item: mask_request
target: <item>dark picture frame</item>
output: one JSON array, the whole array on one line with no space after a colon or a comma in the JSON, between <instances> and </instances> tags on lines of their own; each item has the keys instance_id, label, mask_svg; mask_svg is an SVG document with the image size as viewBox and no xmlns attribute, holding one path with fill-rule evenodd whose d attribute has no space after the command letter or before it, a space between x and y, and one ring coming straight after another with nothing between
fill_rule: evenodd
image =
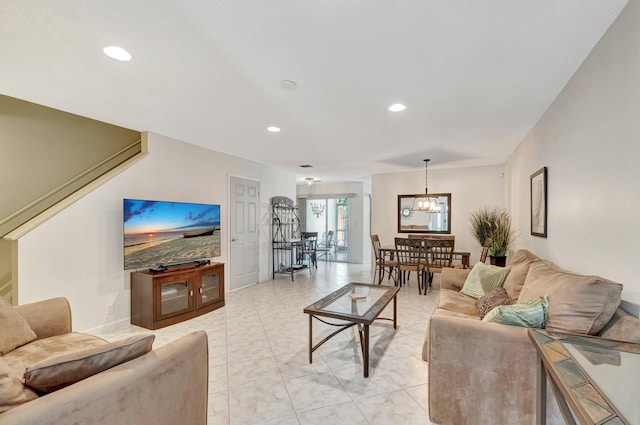
<instances>
[{"instance_id":1,"label":"dark picture frame","mask_svg":"<svg viewBox=\"0 0 640 425\"><path fill-rule=\"evenodd\" d=\"M547 238L547 167L543 167L531 175L530 180L531 219L531 235Z\"/></svg>"},{"instance_id":2,"label":"dark picture frame","mask_svg":"<svg viewBox=\"0 0 640 425\"><path fill-rule=\"evenodd\" d=\"M438 212L426 212L417 210L416 207L420 201L426 198L426 194L414 194L398 195L397 217L398 233L444 234L451 234L451 193L435 193L428 196L433 197L437 197L442 207L442 211Z\"/></svg>"}]
</instances>

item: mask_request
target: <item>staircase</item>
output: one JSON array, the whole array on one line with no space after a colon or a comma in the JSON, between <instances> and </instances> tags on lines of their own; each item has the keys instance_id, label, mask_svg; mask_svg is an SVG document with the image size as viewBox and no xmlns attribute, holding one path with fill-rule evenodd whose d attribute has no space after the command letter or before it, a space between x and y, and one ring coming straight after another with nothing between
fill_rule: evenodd
<instances>
[{"instance_id":1,"label":"staircase","mask_svg":"<svg viewBox=\"0 0 640 425\"><path fill-rule=\"evenodd\" d=\"M113 125L7 96L0 95L0 197L0 237L15 241L22 235L64 208L122 169L146 155L146 144L140 132ZM11 277L12 250L5 245L0 251L0 297L16 302L16 279Z\"/></svg>"}]
</instances>

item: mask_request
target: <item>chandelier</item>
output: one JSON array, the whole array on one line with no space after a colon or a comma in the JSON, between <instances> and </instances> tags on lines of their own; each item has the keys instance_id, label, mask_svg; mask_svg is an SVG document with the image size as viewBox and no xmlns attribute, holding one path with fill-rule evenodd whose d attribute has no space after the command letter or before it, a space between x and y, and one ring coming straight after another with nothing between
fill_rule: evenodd
<instances>
[{"instance_id":1,"label":"chandelier","mask_svg":"<svg viewBox=\"0 0 640 425\"><path fill-rule=\"evenodd\" d=\"M325 208L325 204L317 203L314 202L310 204L312 212L316 217L316 218L320 218L321 217L323 213Z\"/></svg>"},{"instance_id":2,"label":"chandelier","mask_svg":"<svg viewBox=\"0 0 640 425\"><path fill-rule=\"evenodd\" d=\"M416 198L412 209L415 211L430 212L442 212L442 205L440 204L438 196L428 194L428 163L431 159L424 159L425 165L425 195L422 197Z\"/></svg>"}]
</instances>

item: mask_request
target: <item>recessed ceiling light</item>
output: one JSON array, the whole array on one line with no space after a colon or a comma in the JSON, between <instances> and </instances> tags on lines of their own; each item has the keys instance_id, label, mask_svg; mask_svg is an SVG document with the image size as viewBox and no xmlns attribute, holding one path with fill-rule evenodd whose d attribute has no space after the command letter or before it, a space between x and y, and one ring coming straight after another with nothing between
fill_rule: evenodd
<instances>
[{"instance_id":1,"label":"recessed ceiling light","mask_svg":"<svg viewBox=\"0 0 640 425\"><path fill-rule=\"evenodd\" d=\"M267 126L267 131L275 133L279 132L282 130L278 127L274 126L269 126L268 128Z\"/></svg>"},{"instance_id":2,"label":"recessed ceiling light","mask_svg":"<svg viewBox=\"0 0 640 425\"><path fill-rule=\"evenodd\" d=\"M398 103L389 106L388 110L393 112L397 112L404 111L406 108L406 106L402 104Z\"/></svg>"},{"instance_id":3,"label":"recessed ceiling light","mask_svg":"<svg viewBox=\"0 0 640 425\"><path fill-rule=\"evenodd\" d=\"M132 55L129 52L122 48L117 46L108 46L103 49L103 51L106 55L114 59L121 61L128 61L132 59Z\"/></svg>"}]
</instances>

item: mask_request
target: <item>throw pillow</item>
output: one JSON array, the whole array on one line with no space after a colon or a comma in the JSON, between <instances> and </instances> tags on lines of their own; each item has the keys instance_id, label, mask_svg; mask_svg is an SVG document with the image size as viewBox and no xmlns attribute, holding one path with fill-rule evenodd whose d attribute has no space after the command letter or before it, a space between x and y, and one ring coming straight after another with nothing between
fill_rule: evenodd
<instances>
[{"instance_id":1,"label":"throw pillow","mask_svg":"<svg viewBox=\"0 0 640 425\"><path fill-rule=\"evenodd\" d=\"M7 363L0 356L0 414L12 408L37 398L37 394L25 387L17 373L9 367Z\"/></svg>"},{"instance_id":2,"label":"throw pillow","mask_svg":"<svg viewBox=\"0 0 640 425\"><path fill-rule=\"evenodd\" d=\"M620 308L618 308L611 319L600 332L598 336L602 338L631 342L638 344L640 344L640 320Z\"/></svg>"},{"instance_id":3,"label":"throw pillow","mask_svg":"<svg viewBox=\"0 0 640 425\"><path fill-rule=\"evenodd\" d=\"M503 305L508 305L513 304L513 300L510 297L505 289L501 287L496 289L480 298L476 302L476 307L480 316L480 319L482 319L493 309L498 306Z\"/></svg>"},{"instance_id":4,"label":"throw pillow","mask_svg":"<svg viewBox=\"0 0 640 425\"><path fill-rule=\"evenodd\" d=\"M510 271L510 267L502 267L487 265L481 262L477 262L474 266L468 276L460 292L477 299L499 287L502 287L503 284Z\"/></svg>"},{"instance_id":5,"label":"throw pillow","mask_svg":"<svg viewBox=\"0 0 640 425\"><path fill-rule=\"evenodd\" d=\"M518 300L531 299L545 295L550 299L550 304L546 329L554 331L592 335L597 335L613 316L620 303L622 289L622 285L597 276L582 275L562 269L552 263L544 261L539 261L531 264L525 283Z\"/></svg>"},{"instance_id":6,"label":"throw pillow","mask_svg":"<svg viewBox=\"0 0 640 425\"><path fill-rule=\"evenodd\" d=\"M18 347L28 343L36 339L36 335L27 322L6 300L0 297L0 330L0 355L3 355Z\"/></svg>"},{"instance_id":7,"label":"throw pillow","mask_svg":"<svg viewBox=\"0 0 640 425\"><path fill-rule=\"evenodd\" d=\"M521 249L516 251L514 255L510 258L509 265L511 267L511 271L505 280L503 286L507 292L514 301L518 299L528 273L531 264L542 260L527 250Z\"/></svg>"},{"instance_id":8,"label":"throw pillow","mask_svg":"<svg viewBox=\"0 0 640 425\"><path fill-rule=\"evenodd\" d=\"M544 328L545 326L549 304L547 296L543 296L538 298L511 305L498 306L492 310L484 317L483 322L490 322L523 327L536 328Z\"/></svg>"},{"instance_id":9,"label":"throw pillow","mask_svg":"<svg viewBox=\"0 0 640 425\"><path fill-rule=\"evenodd\" d=\"M154 335L131 336L129 338L73 353L65 354L41 361L27 368L24 375L25 384L36 391L43 393L48 393L67 386L142 355L150 351L155 337Z\"/></svg>"}]
</instances>

